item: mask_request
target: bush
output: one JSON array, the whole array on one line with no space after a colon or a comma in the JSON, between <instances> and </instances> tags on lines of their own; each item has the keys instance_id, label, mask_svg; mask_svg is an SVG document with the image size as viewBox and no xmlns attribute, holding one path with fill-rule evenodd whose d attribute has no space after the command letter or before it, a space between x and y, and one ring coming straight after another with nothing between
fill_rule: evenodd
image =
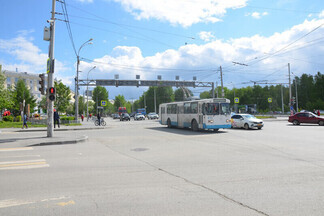
<instances>
[{"instance_id":1,"label":"bush","mask_svg":"<svg viewBox=\"0 0 324 216\"><path fill-rule=\"evenodd\" d=\"M9 115L11 116L3 116L3 121L9 122L13 122L13 118L14 120L13 116Z\"/></svg>"},{"instance_id":2,"label":"bush","mask_svg":"<svg viewBox=\"0 0 324 216\"><path fill-rule=\"evenodd\" d=\"M21 116L16 116L14 119L15 122L21 122L22 120Z\"/></svg>"},{"instance_id":3,"label":"bush","mask_svg":"<svg viewBox=\"0 0 324 216\"><path fill-rule=\"evenodd\" d=\"M62 117L59 119L64 120L70 121L75 119L75 117L71 116L69 117Z\"/></svg>"}]
</instances>

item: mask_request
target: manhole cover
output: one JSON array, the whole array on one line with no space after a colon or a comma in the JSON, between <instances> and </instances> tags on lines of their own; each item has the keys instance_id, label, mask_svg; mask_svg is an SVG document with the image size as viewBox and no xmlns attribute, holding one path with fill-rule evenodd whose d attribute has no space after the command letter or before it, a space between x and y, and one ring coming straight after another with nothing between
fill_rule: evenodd
<instances>
[{"instance_id":1,"label":"manhole cover","mask_svg":"<svg viewBox=\"0 0 324 216\"><path fill-rule=\"evenodd\" d=\"M139 151L137 152L142 151L146 151L150 149L144 148L136 148L134 149L130 149L133 151Z\"/></svg>"}]
</instances>

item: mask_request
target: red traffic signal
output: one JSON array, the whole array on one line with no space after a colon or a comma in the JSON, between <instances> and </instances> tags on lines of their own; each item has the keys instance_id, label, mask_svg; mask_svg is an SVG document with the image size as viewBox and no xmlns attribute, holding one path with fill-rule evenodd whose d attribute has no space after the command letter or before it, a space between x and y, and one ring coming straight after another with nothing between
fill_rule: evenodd
<instances>
[{"instance_id":1,"label":"red traffic signal","mask_svg":"<svg viewBox=\"0 0 324 216\"><path fill-rule=\"evenodd\" d=\"M49 100L54 101L55 99L55 88L54 87L50 87L49 90Z\"/></svg>"}]
</instances>

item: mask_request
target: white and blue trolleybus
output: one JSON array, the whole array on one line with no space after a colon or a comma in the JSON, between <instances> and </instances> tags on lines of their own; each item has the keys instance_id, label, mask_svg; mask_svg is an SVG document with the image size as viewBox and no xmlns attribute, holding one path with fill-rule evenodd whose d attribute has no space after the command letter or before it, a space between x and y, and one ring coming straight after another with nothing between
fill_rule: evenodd
<instances>
[{"instance_id":1,"label":"white and blue trolleybus","mask_svg":"<svg viewBox=\"0 0 324 216\"><path fill-rule=\"evenodd\" d=\"M230 100L225 98L212 98L210 99L205 99L189 101L176 102L166 103L160 104L159 108L160 122L162 125L166 125L169 127L190 128L194 131L201 129L211 129L215 131L226 128L231 128L231 121Z\"/></svg>"}]
</instances>

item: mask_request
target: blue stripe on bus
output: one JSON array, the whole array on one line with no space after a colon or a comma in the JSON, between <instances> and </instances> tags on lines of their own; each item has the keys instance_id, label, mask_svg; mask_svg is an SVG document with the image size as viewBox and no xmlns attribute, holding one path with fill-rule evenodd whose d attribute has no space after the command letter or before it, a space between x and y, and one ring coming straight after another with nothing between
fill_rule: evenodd
<instances>
[{"instance_id":1,"label":"blue stripe on bus","mask_svg":"<svg viewBox=\"0 0 324 216\"><path fill-rule=\"evenodd\" d=\"M178 126L178 123L173 121L171 121L171 125L174 126Z\"/></svg>"},{"instance_id":2,"label":"blue stripe on bus","mask_svg":"<svg viewBox=\"0 0 324 216\"><path fill-rule=\"evenodd\" d=\"M212 129L227 128L231 128L231 124L221 125L209 125L203 124L203 128L206 129Z\"/></svg>"},{"instance_id":3,"label":"blue stripe on bus","mask_svg":"<svg viewBox=\"0 0 324 216\"><path fill-rule=\"evenodd\" d=\"M191 123L185 122L183 123L183 127L190 128L191 127Z\"/></svg>"}]
</instances>

